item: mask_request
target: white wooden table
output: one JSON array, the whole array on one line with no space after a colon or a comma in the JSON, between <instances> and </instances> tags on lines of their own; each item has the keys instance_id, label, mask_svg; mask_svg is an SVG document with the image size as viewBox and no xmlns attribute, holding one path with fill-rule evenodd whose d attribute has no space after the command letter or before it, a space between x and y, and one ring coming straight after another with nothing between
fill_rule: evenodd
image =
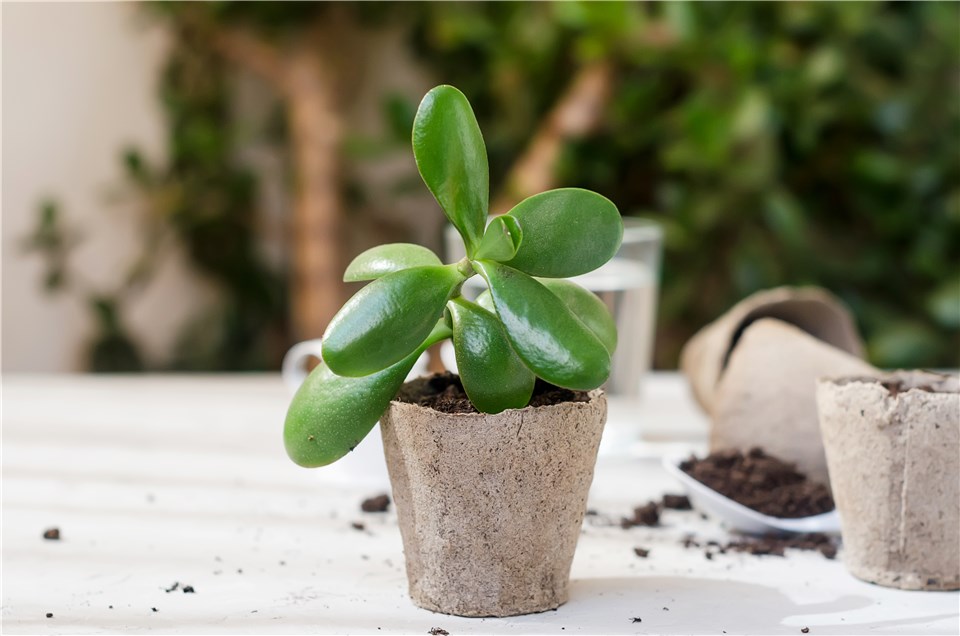
<instances>
[{"instance_id":1,"label":"white wooden table","mask_svg":"<svg viewBox=\"0 0 960 636\"><path fill-rule=\"evenodd\" d=\"M356 451L352 466L311 472L292 465L283 454L280 432L288 395L278 376L158 376L118 377L6 375L3 379L2 621L4 633L426 633L435 626L454 634L608 634L631 633L700 634L798 634L806 626L812 635L864 633L958 634L958 593L903 592L870 585L850 577L841 564L814 553L790 553L784 558L728 554L706 560L701 551L683 548L680 538L691 532L705 539L725 537L723 529L693 513L666 511L662 527L625 529L592 521L585 525L573 567L572 600L555 612L505 619L464 619L416 609L407 598L401 544L394 513L360 513L360 500L382 491L375 452ZM590 506L613 519L677 486L660 468L659 454L701 448L705 426L677 376L651 376L641 408L614 405L610 430L615 432L598 465ZM640 425L647 439L632 446L621 441ZM175 582L192 586L196 593L165 592ZM43 531L58 526L62 540L43 540ZM346 482L346 474L360 467L368 478ZM637 545L651 550L646 560L633 555Z\"/></svg>"}]
</instances>

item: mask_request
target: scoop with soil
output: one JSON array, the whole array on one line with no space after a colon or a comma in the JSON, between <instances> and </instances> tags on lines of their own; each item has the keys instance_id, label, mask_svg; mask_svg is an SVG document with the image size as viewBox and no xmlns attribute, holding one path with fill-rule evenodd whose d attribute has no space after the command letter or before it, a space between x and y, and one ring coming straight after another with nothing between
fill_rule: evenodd
<instances>
[{"instance_id":1,"label":"scoop with soil","mask_svg":"<svg viewBox=\"0 0 960 636\"><path fill-rule=\"evenodd\" d=\"M764 534L780 532L819 532L830 533L839 532L839 523L829 491L824 484L812 482L793 465L771 456L757 447L745 453L734 450L719 451L701 459L692 456L683 460L665 459L664 466L671 474L683 483L694 506L698 509L721 519L731 528L753 534Z\"/></svg>"}]
</instances>

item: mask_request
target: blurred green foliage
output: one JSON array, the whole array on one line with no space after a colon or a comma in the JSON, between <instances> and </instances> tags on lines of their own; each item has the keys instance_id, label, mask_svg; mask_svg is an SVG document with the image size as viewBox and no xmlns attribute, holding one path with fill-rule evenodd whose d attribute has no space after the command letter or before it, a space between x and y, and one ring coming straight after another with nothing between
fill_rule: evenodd
<instances>
[{"instance_id":1,"label":"blurred green foliage","mask_svg":"<svg viewBox=\"0 0 960 636\"><path fill-rule=\"evenodd\" d=\"M658 367L674 367L680 346L692 333L750 292L777 285L821 285L840 295L854 309L873 363L887 367L960 367L960 3L653 3L581 2L539 3L439 2L392 5L373 3L339 4L370 31L392 20L408 25L412 48L437 81L457 85L474 105L487 143L494 192L577 70L590 61L607 58L615 67L614 91L597 132L567 145L556 163L557 183L605 193L626 214L646 216L663 224L665 239L656 357ZM241 124L232 119L229 69L191 25L199 10L212 23L240 25L273 41L308 34L309 25L332 9L325 3L152 4L151 12L169 22L175 38L161 88L172 153L166 165L150 166L133 151L127 155L128 176L149 198L156 215L172 226L199 270L223 292L224 302L189 331L171 367L233 369L274 367L287 339L285 278L257 253L256 176L237 164ZM345 149L361 154L407 136L416 104L387 93L383 97L389 140L353 134ZM347 198L362 196L362 182L345 184ZM267 133L283 142L284 128Z\"/></svg>"},{"instance_id":2,"label":"blurred green foliage","mask_svg":"<svg viewBox=\"0 0 960 636\"><path fill-rule=\"evenodd\" d=\"M952 3L443 3L431 7L418 29L419 52L438 70L439 80L460 86L474 104L488 143L495 184L580 64L599 57L611 57L618 65L615 92L598 133L568 146L557 167L559 183L589 188L607 194L625 213L648 216L664 224L665 240L657 347L658 366L674 367L680 346L694 331L748 293L776 285L821 285L836 292L853 307L875 365L894 367L959 366L960 345L960 5Z\"/></svg>"}]
</instances>

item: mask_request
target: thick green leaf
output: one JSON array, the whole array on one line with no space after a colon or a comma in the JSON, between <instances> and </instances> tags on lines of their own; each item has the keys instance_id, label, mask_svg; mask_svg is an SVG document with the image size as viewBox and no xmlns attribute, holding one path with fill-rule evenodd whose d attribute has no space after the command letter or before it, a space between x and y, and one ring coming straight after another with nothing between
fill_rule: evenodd
<instances>
[{"instance_id":1,"label":"thick green leaf","mask_svg":"<svg viewBox=\"0 0 960 636\"><path fill-rule=\"evenodd\" d=\"M617 344L617 333L615 323L606 306L600 298L588 290L568 280L546 278L538 281L562 300L567 307L601 341L612 357Z\"/></svg>"},{"instance_id":2,"label":"thick green leaf","mask_svg":"<svg viewBox=\"0 0 960 636\"><path fill-rule=\"evenodd\" d=\"M515 257L506 264L533 276L564 278L580 275L598 268L615 255L621 243L623 232L623 223L616 206L606 198L594 192L575 188L563 188L549 191L527 198L512 209L508 214L518 219L525 230L525 237Z\"/></svg>"},{"instance_id":3,"label":"thick green leaf","mask_svg":"<svg viewBox=\"0 0 960 636\"><path fill-rule=\"evenodd\" d=\"M491 261L475 261L472 265L488 282L497 313L515 350L527 367L540 377L556 385L573 389L589 390L600 386L608 377L610 370L610 355L603 344L567 307L560 299L535 279L511 267Z\"/></svg>"},{"instance_id":4,"label":"thick green leaf","mask_svg":"<svg viewBox=\"0 0 960 636\"><path fill-rule=\"evenodd\" d=\"M406 243L394 243L382 245L367 250L355 257L346 270L343 278L344 282L356 282L376 279L392 272L419 266L442 265L441 259L428 248L419 245Z\"/></svg>"},{"instance_id":5,"label":"thick green leaf","mask_svg":"<svg viewBox=\"0 0 960 636\"><path fill-rule=\"evenodd\" d=\"M523 363L512 348L497 317L479 306L461 298L457 298L447 303L453 322L453 342L459 374L468 397L477 409L486 413L497 413L510 408L522 408L528 404L534 387L535 376Z\"/></svg>"},{"instance_id":6,"label":"thick green leaf","mask_svg":"<svg viewBox=\"0 0 960 636\"><path fill-rule=\"evenodd\" d=\"M417 267L390 273L374 281L354 295L333 318L323 338L322 349L323 358L335 374L354 377L367 375L384 369L403 359L423 341L441 316L446 302L465 278L454 265Z\"/></svg>"},{"instance_id":7,"label":"thick green leaf","mask_svg":"<svg viewBox=\"0 0 960 636\"><path fill-rule=\"evenodd\" d=\"M323 362L308 376L295 395L288 410L284 427L284 444L289 457L300 466L315 467L330 464L356 447L375 425L396 394L418 358L428 346L451 335L449 328L441 321L422 344L406 358L390 367L374 374L362 377L345 377L334 374Z\"/></svg>"},{"instance_id":8,"label":"thick green leaf","mask_svg":"<svg viewBox=\"0 0 960 636\"><path fill-rule=\"evenodd\" d=\"M451 86L442 85L431 90L421 102L413 125L413 150L420 174L451 222L459 231L465 242L468 254L473 255L483 233L488 207L489 185L489 170L485 146L480 129L468 100L460 91Z\"/></svg>"},{"instance_id":9,"label":"thick green leaf","mask_svg":"<svg viewBox=\"0 0 960 636\"><path fill-rule=\"evenodd\" d=\"M516 218L505 215L494 218L488 225L476 253L476 259L487 259L502 262L510 260L515 256L523 238L522 230Z\"/></svg>"}]
</instances>

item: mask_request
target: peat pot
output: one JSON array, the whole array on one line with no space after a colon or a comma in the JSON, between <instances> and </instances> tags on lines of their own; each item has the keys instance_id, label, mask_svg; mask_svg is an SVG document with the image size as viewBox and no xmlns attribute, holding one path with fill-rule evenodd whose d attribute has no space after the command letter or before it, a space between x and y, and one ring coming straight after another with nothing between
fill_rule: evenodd
<instances>
[{"instance_id":1,"label":"peat pot","mask_svg":"<svg viewBox=\"0 0 960 636\"><path fill-rule=\"evenodd\" d=\"M825 375L870 375L875 369L861 359L863 350L850 313L836 297L822 289L783 287L752 294L695 335L685 346L681 356L681 365L695 397L711 418L710 451L759 447L781 459L792 462L814 482L827 483L827 468L820 436L815 395L817 379Z\"/></svg>"},{"instance_id":2,"label":"peat pot","mask_svg":"<svg viewBox=\"0 0 960 636\"><path fill-rule=\"evenodd\" d=\"M840 516L844 548L843 561L853 575L867 581L896 588L924 590L951 590L960 588L960 390L957 377L914 371L871 377L853 377L819 380L817 393L820 421L834 497Z\"/></svg>"},{"instance_id":3,"label":"peat pot","mask_svg":"<svg viewBox=\"0 0 960 636\"><path fill-rule=\"evenodd\" d=\"M584 516L606 412L606 399L601 391L592 391L588 401L510 410L497 414L453 414L394 400L381 420L381 430L405 554L410 596L416 605L429 610L463 616L510 616L554 609L568 600L569 572ZM413 390L411 382L402 391Z\"/></svg>"}]
</instances>

